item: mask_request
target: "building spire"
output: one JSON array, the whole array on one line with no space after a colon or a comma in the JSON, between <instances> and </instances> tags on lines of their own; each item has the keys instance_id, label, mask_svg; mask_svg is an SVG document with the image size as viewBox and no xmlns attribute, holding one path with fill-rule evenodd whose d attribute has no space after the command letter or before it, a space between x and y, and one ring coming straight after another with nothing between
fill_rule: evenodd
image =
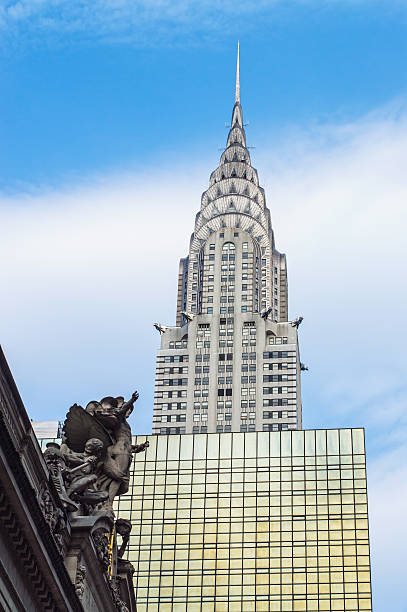
<instances>
[{"instance_id":1,"label":"building spire","mask_svg":"<svg viewBox=\"0 0 407 612\"><path fill-rule=\"evenodd\" d=\"M237 57L236 76L236 84L235 103L240 103L240 43L238 39L237 53Z\"/></svg>"}]
</instances>

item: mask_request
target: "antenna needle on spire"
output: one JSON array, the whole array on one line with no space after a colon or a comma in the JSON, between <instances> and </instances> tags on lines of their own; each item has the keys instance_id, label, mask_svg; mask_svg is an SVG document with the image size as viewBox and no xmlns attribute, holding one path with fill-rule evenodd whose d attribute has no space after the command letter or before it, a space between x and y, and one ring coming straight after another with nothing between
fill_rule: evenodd
<instances>
[{"instance_id":1,"label":"antenna needle on spire","mask_svg":"<svg viewBox=\"0 0 407 612\"><path fill-rule=\"evenodd\" d=\"M237 56L236 79L236 88L235 99L235 103L240 103L240 43L238 39Z\"/></svg>"}]
</instances>

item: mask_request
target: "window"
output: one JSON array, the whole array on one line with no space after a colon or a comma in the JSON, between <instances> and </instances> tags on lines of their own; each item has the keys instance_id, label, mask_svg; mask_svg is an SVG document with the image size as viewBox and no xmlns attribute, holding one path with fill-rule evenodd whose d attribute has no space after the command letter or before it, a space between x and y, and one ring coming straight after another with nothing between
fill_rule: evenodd
<instances>
[{"instance_id":1,"label":"window","mask_svg":"<svg viewBox=\"0 0 407 612\"><path fill-rule=\"evenodd\" d=\"M210 250L215 250L215 244L210 244L209 247Z\"/></svg>"},{"instance_id":2,"label":"window","mask_svg":"<svg viewBox=\"0 0 407 612\"><path fill-rule=\"evenodd\" d=\"M207 310L207 314L213 314L213 307L208 307Z\"/></svg>"},{"instance_id":3,"label":"window","mask_svg":"<svg viewBox=\"0 0 407 612\"><path fill-rule=\"evenodd\" d=\"M242 304L241 308L241 312L243 313L247 312L247 306L243 306Z\"/></svg>"},{"instance_id":4,"label":"window","mask_svg":"<svg viewBox=\"0 0 407 612\"><path fill-rule=\"evenodd\" d=\"M246 242L242 243L242 249L248 249L248 244L249 243Z\"/></svg>"},{"instance_id":5,"label":"window","mask_svg":"<svg viewBox=\"0 0 407 612\"><path fill-rule=\"evenodd\" d=\"M223 251L228 251L235 250L235 244L231 242L225 242L222 248ZM219 235L222 237L224 237L224 234Z\"/></svg>"}]
</instances>

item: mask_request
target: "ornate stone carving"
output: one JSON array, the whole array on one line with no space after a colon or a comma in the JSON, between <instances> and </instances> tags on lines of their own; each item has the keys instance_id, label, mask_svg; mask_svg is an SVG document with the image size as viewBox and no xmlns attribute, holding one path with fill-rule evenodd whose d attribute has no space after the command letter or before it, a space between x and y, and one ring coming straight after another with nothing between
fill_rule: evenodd
<instances>
[{"instance_id":1,"label":"ornate stone carving","mask_svg":"<svg viewBox=\"0 0 407 612\"><path fill-rule=\"evenodd\" d=\"M48 525L51 533L60 552L62 553L63 549L63 541L61 533L64 529L66 525L65 517L63 511L55 505L50 492L44 484L39 493L38 500L41 510Z\"/></svg>"},{"instance_id":2,"label":"ornate stone carving","mask_svg":"<svg viewBox=\"0 0 407 612\"><path fill-rule=\"evenodd\" d=\"M65 508L70 511L78 510L79 505L68 497L64 481L64 477L67 467L63 456L61 452L59 444L51 442L46 445L46 449L44 452L44 458L50 473L51 478Z\"/></svg>"},{"instance_id":3,"label":"ornate stone carving","mask_svg":"<svg viewBox=\"0 0 407 612\"><path fill-rule=\"evenodd\" d=\"M121 578L117 577L110 582L113 600L116 607L117 612L129 612L129 609L125 603L121 598L120 593L120 579Z\"/></svg>"},{"instance_id":4,"label":"ornate stone carving","mask_svg":"<svg viewBox=\"0 0 407 612\"><path fill-rule=\"evenodd\" d=\"M97 438L92 438L86 441L83 453L72 451L65 443L60 447L66 464L71 467L65 471L64 480L67 487L67 494L70 498L91 506L104 501L109 496L105 491L92 491L92 486L98 480L97 467L101 459L101 455L103 450L103 442Z\"/></svg>"},{"instance_id":5,"label":"ornate stone carving","mask_svg":"<svg viewBox=\"0 0 407 612\"><path fill-rule=\"evenodd\" d=\"M106 534L101 531L98 531L93 534L93 539L98 557L101 565L104 571L107 572L109 568L111 562L109 552L109 543Z\"/></svg>"},{"instance_id":6,"label":"ornate stone carving","mask_svg":"<svg viewBox=\"0 0 407 612\"><path fill-rule=\"evenodd\" d=\"M84 453L86 444L92 439L97 438L103 446L100 452L100 461L95 467L96 477L87 491L105 492L105 500L101 500L96 511L113 513L112 505L115 497L128 491L129 483L129 472L132 454L143 451L148 447L148 442L140 445L132 446L131 441L131 430L127 420L133 410L134 404L139 395L135 391L129 401L125 402L123 397L106 397L99 401L91 401L85 409L75 404L69 410L64 426L65 438L61 450L67 453Z\"/></svg>"},{"instance_id":7,"label":"ornate stone carving","mask_svg":"<svg viewBox=\"0 0 407 612\"><path fill-rule=\"evenodd\" d=\"M80 600L81 599L83 595L85 586L85 581L87 570L85 566L79 563L78 563L75 580L75 591Z\"/></svg>"},{"instance_id":8,"label":"ornate stone carving","mask_svg":"<svg viewBox=\"0 0 407 612\"><path fill-rule=\"evenodd\" d=\"M117 555L118 559L122 559L127 546L129 541L131 529L132 529L132 525L130 521L126 520L127 519L117 518L115 525L117 534L122 536L122 542L120 547L118 550Z\"/></svg>"}]
</instances>

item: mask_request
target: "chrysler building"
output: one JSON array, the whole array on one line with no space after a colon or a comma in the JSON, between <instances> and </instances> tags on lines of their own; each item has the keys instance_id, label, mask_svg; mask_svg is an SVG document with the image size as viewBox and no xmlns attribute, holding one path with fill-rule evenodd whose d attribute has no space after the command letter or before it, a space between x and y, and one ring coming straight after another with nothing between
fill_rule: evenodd
<instances>
[{"instance_id":1,"label":"chrysler building","mask_svg":"<svg viewBox=\"0 0 407 612\"><path fill-rule=\"evenodd\" d=\"M238 47L236 78L236 91L229 134L218 166L211 174L208 189L202 194L200 210L197 214L187 257L181 259L179 269L176 326L172 327L156 324L161 336L161 346L157 354L153 426L153 434L207 433L292 430L302 428L299 353L297 331L300 319L288 322L287 268L285 255L276 250L270 212L267 206L264 189L260 186L257 171L252 165L246 139L240 95L240 72Z\"/></svg>"}]
</instances>

